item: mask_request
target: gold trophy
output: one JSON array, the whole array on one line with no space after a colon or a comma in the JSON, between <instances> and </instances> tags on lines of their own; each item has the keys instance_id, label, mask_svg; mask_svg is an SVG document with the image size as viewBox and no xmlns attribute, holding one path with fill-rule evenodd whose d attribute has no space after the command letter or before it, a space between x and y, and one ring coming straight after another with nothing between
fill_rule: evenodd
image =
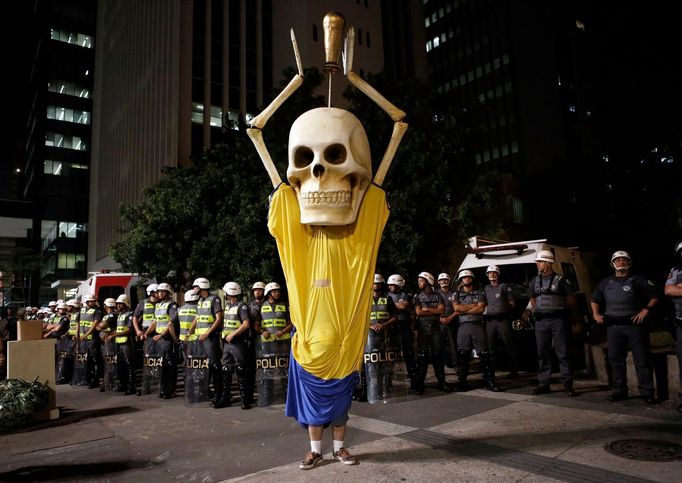
<instances>
[{"instance_id":1,"label":"gold trophy","mask_svg":"<svg viewBox=\"0 0 682 483\"><path fill-rule=\"evenodd\" d=\"M341 70L338 60L340 55L341 49L343 45L345 32L345 18L341 13L335 12L330 12L325 15L323 20L325 55L325 62L323 66L323 71L329 74L335 74Z\"/></svg>"}]
</instances>

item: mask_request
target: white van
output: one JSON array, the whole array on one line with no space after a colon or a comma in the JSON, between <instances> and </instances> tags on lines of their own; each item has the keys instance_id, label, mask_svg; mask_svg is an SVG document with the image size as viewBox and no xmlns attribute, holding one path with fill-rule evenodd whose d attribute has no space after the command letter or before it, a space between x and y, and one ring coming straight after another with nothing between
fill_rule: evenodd
<instances>
[{"instance_id":1,"label":"white van","mask_svg":"<svg viewBox=\"0 0 682 483\"><path fill-rule=\"evenodd\" d=\"M87 280L80 282L75 296L81 299L88 294L93 294L101 304L107 298L116 298L122 294L126 294L130 301L132 310L136 307L139 300L145 297L144 287L154 281L132 273L105 272L99 273L92 273Z\"/></svg>"},{"instance_id":2,"label":"white van","mask_svg":"<svg viewBox=\"0 0 682 483\"><path fill-rule=\"evenodd\" d=\"M571 356L577 369L584 366L583 344L585 340L585 333L591 318L589 302L592 291L592 286L588 269L588 255L573 247L565 247L549 243L546 239L542 239L514 242L506 242L475 237L469 239L467 253L458 270L468 269L474 272L476 281L483 286L487 284L486 268L492 264L500 267L500 281L512 285L515 297L517 301L514 319L520 318L529 301L528 287L531 280L537 275L536 257L539 250L549 250L554 254L556 261L553 265L554 271L562 275L572 282L577 308L571 322L573 344L569 344L577 351ZM526 335L517 337L528 339L528 348L535 344L531 332Z\"/></svg>"}]
</instances>

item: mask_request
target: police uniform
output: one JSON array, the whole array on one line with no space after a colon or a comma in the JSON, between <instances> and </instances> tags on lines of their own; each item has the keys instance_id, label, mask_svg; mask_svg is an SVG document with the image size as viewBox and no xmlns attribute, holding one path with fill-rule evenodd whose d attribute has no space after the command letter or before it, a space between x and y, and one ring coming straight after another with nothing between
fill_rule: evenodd
<instances>
[{"instance_id":1,"label":"police uniform","mask_svg":"<svg viewBox=\"0 0 682 483\"><path fill-rule=\"evenodd\" d=\"M154 321L154 313L156 302L151 300L151 298L146 298L138 303L138 304L133 312L133 318L137 318L140 329L144 334ZM133 339L134 349L135 367L142 367L145 359L145 342L137 337L137 334L134 334L135 338ZM133 323L133 332L135 332L134 327Z\"/></svg>"},{"instance_id":2,"label":"police uniform","mask_svg":"<svg viewBox=\"0 0 682 483\"><path fill-rule=\"evenodd\" d=\"M119 384L117 391L122 392L126 395L135 394L135 369L133 349L133 344L134 330L132 322L133 311L127 311L118 314L116 318L116 336L114 340L117 348L117 368Z\"/></svg>"},{"instance_id":3,"label":"police uniform","mask_svg":"<svg viewBox=\"0 0 682 483\"><path fill-rule=\"evenodd\" d=\"M99 388L99 372L102 365L101 360L101 347L100 340L96 326L102 320L102 313L100 309L96 307L91 308L86 305L80 310L80 336L85 338L80 341L80 352L87 354L86 365L87 365L86 374L86 381L89 388ZM92 332L86 336L86 335L92 327Z\"/></svg>"},{"instance_id":4,"label":"police uniform","mask_svg":"<svg viewBox=\"0 0 682 483\"><path fill-rule=\"evenodd\" d=\"M548 391L551 377L552 361L552 348L558 359L561 373L566 390L572 390L573 373L567 351L567 347L569 332L569 325L567 320L568 310L566 303L566 297L572 295L573 291L570 281L561 275L553 272L549 275L539 275L532 279L529 285L530 299L535 298L535 332L539 363L538 376L538 384L542 392Z\"/></svg>"},{"instance_id":5,"label":"police uniform","mask_svg":"<svg viewBox=\"0 0 682 483\"><path fill-rule=\"evenodd\" d=\"M511 327L512 313L512 307L510 303L514 301L514 297L512 287L505 283L499 283L495 286L489 284L484 287L484 291L487 301L487 307L485 316L486 324L486 337L491 360L494 368L496 364L496 356L498 338L502 341L506 348L509 356L510 370L510 374L518 374L518 358L516 346L512 337Z\"/></svg>"},{"instance_id":6,"label":"police uniform","mask_svg":"<svg viewBox=\"0 0 682 483\"><path fill-rule=\"evenodd\" d=\"M494 383L494 373L487 346L485 330L482 313L478 314L460 313L458 317L459 325L457 337L458 355L458 362L457 373L458 379L457 390L466 390L472 349L476 351L479 355L483 377L489 389L498 390ZM483 303L487 305L487 299L483 289L472 286L469 291L460 289L455 292L454 303L458 305L477 304Z\"/></svg>"},{"instance_id":7,"label":"police uniform","mask_svg":"<svg viewBox=\"0 0 682 483\"><path fill-rule=\"evenodd\" d=\"M458 353L457 341L458 323L457 317L454 317L448 325L440 324L440 328L444 347L444 362L450 367L456 367L457 363ZM455 297L455 291L440 289L439 293L445 308L444 312L441 317L450 317L454 312L453 304Z\"/></svg>"},{"instance_id":8,"label":"police uniform","mask_svg":"<svg viewBox=\"0 0 682 483\"><path fill-rule=\"evenodd\" d=\"M250 317L250 324L247 339L247 363L249 382L248 386L251 391L254 391L256 378L256 364L258 345L260 338L260 334L256 331L256 327L260 320L261 314L260 315L262 305L266 300L266 298L258 299L253 298L248 305ZM253 400L253 392L247 396L251 400Z\"/></svg>"},{"instance_id":9,"label":"police uniform","mask_svg":"<svg viewBox=\"0 0 682 483\"><path fill-rule=\"evenodd\" d=\"M405 363L408 375L414 387L415 382L415 373L416 375L414 349L412 315L410 309L398 309L396 306L397 328L400 339L400 348L402 353L402 357ZM413 299L412 295L405 292L395 293L389 291L388 296L393 300L394 304L404 302L408 302L411 306Z\"/></svg>"},{"instance_id":10,"label":"police uniform","mask_svg":"<svg viewBox=\"0 0 682 483\"><path fill-rule=\"evenodd\" d=\"M225 341L226 337L238 330L244 321L249 322L249 308L244 302L238 301L232 305L227 300L224 315L224 321L222 330L223 346L221 364L222 370L222 403L229 402L231 397L230 390L233 375L236 371L243 409L249 409L251 402L249 395L251 391L249 385L250 381L247 363L248 353L247 340L249 332L244 332L233 338L230 342ZM217 402L215 406L220 406L221 402Z\"/></svg>"},{"instance_id":11,"label":"police uniform","mask_svg":"<svg viewBox=\"0 0 682 483\"><path fill-rule=\"evenodd\" d=\"M389 397L392 389L395 359L398 345L396 336L397 332L390 326L380 331L370 328L365 349L364 360L364 366L367 390L367 399L372 402ZM386 323L396 315L396 308L392 298L381 292L378 297L373 296L370 314L370 327Z\"/></svg>"},{"instance_id":12,"label":"police uniform","mask_svg":"<svg viewBox=\"0 0 682 483\"><path fill-rule=\"evenodd\" d=\"M284 330L290 323L290 315L287 305L280 300L271 303L266 300L259 307L260 333L257 340L258 347L257 352L260 377L258 392L259 406L270 406L274 398L274 380L279 378L285 399L288 386L288 367L291 344L291 332L286 332L277 338L276 332ZM269 337L265 338L262 334L266 329L269 333Z\"/></svg>"},{"instance_id":13,"label":"police uniform","mask_svg":"<svg viewBox=\"0 0 682 483\"><path fill-rule=\"evenodd\" d=\"M442 338L439 326L439 315L422 315L416 317L417 341L417 371L415 387L415 392L421 395L424 391L424 383L427 372L429 359L431 360L438 383L439 390L446 388L445 379L444 363L442 349ZM414 304L424 307L437 308L442 302L439 294L435 292L429 293L422 291L414 297Z\"/></svg>"},{"instance_id":14,"label":"police uniform","mask_svg":"<svg viewBox=\"0 0 682 483\"><path fill-rule=\"evenodd\" d=\"M634 325L632 318L646 306L650 299L658 297L653 283L644 276L629 274L623 277L613 275L601 280L590 299L601 307L607 327L607 346L613 386L615 395L625 397L629 393L626 374L626 362L628 350L632 351L640 395L646 399L654 399L653 373L650 358L649 329L644 323Z\"/></svg>"},{"instance_id":15,"label":"police uniform","mask_svg":"<svg viewBox=\"0 0 682 483\"><path fill-rule=\"evenodd\" d=\"M103 392L107 388L113 391L117 373L117 355L118 349L115 340L107 340L107 337L116 330L117 318L118 314L115 310L104 314L100 326L99 334L103 357L104 381L100 387Z\"/></svg>"},{"instance_id":16,"label":"police uniform","mask_svg":"<svg viewBox=\"0 0 682 483\"><path fill-rule=\"evenodd\" d=\"M158 352L162 358L161 377L161 390L159 396L165 399L171 399L175 392L177 381L177 369L176 346L175 341L170 332L169 326L172 324L176 327L178 320L178 313L177 303L169 298L165 300L160 300L156 303L154 315L156 326L155 331L163 336L156 343Z\"/></svg>"},{"instance_id":17,"label":"police uniform","mask_svg":"<svg viewBox=\"0 0 682 483\"><path fill-rule=\"evenodd\" d=\"M180 345L184 361L185 401L191 404L203 402L208 400L209 372L209 366L207 354L204 348L204 344L198 340L197 332L189 333L191 326L197 315L197 301L186 300L185 304L178 309L179 335Z\"/></svg>"},{"instance_id":18,"label":"police uniform","mask_svg":"<svg viewBox=\"0 0 682 483\"><path fill-rule=\"evenodd\" d=\"M67 384L72 381L74 368L74 361L78 344L78 332L80 311L74 310L65 314L68 319L68 327L66 333L61 337L60 344L61 351L59 356L65 358L62 362L62 370L57 372L56 379L56 384Z\"/></svg>"},{"instance_id":19,"label":"police uniform","mask_svg":"<svg viewBox=\"0 0 682 483\"><path fill-rule=\"evenodd\" d=\"M678 411L682 412L682 296L675 297L671 297L674 306L676 327L676 352L678 361L680 386L680 392L678 396L678 400L680 404ZM682 283L682 267L675 267L671 269L665 284L667 286L676 286Z\"/></svg>"},{"instance_id":20,"label":"police uniform","mask_svg":"<svg viewBox=\"0 0 682 483\"><path fill-rule=\"evenodd\" d=\"M214 402L222 399L222 391L223 385L221 371L221 335L222 327L219 327L209 334L207 333L215 322L217 313L223 312L222 303L218 296L210 294L207 297L199 299L197 306L196 325L194 333L199 337L203 335L208 334L205 340L203 341L204 349L208 357L210 371L212 378L214 394Z\"/></svg>"},{"instance_id":21,"label":"police uniform","mask_svg":"<svg viewBox=\"0 0 682 483\"><path fill-rule=\"evenodd\" d=\"M56 380L56 384L64 384L70 381L73 361L73 355L70 349L72 342L67 336L70 326L70 317L66 312L63 316L58 314L55 322L59 327L57 331L53 332L51 336L57 339L56 345L57 355Z\"/></svg>"}]
</instances>

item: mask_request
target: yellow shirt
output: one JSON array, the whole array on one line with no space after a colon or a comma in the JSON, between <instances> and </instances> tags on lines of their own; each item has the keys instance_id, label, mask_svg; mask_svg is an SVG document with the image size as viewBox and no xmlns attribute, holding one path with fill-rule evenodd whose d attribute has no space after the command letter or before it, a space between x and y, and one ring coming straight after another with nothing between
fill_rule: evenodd
<instances>
[{"instance_id":1,"label":"yellow shirt","mask_svg":"<svg viewBox=\"0 0 682 483\"><path fill-rule=\"evenodd\" d=\"M389 213L384 191L375 185L370 185L366 192L355 223L343 226L317 226L301 224L299 203L294 189L283 183L273 194L270 201L268 228L275 238L286 279L290 305L291 319L297 330L292 340L292 352L297 362L309 373L325 380L343 378L360 368L368 327L367 322L371 306L373 277L381 237Z\"/></svg>"}]
</instances>

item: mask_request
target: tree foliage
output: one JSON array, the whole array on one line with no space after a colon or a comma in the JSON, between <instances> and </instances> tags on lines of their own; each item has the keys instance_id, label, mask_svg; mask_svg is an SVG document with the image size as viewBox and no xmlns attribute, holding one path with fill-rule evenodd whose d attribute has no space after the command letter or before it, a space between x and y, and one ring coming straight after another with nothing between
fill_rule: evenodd
<instances>
[{"instance_id":1,"label":"tree foliage","mask_svg":"<svg viewBox=\"0 0 682 483\"><path fill-rule=\"evenodd\" d=\"M271 185L257 153L243 131L231 131L230 141L207 152L191 166L166 170L159 183L146 189L140 202L122 206L121 213L123 220L122 239L112 247L111 254L125 269L172 281L180 288L190 277L207 276L215 286L231 279L247 285L256 280L283 280L274 241L267 230L267 206ZM459 106L446 96L437 94L427 84L414 80L388 84L380 75L369 80L385 97L408 113L409 129L399 149L385 182L391 213L380 252L377 270L414 277L419 271L448 269L451 262L450 249L472 234L495 235L496 225L493 214L502 203L495 188L498 179L492 172L478 179L465 163L468 138L472 121L465 106ZM309 109L325 105L324 98L313 94L324 79L319 70L307 70L304 84L273 116L262 131L271 156L283 178L286 171L289 127L298 116ZM378 168L391 135L393 123L386 113L362 93L348 89L347 94L353 111L364 125L370 140L374 170Z\"/></svg>"}]
</instances>

